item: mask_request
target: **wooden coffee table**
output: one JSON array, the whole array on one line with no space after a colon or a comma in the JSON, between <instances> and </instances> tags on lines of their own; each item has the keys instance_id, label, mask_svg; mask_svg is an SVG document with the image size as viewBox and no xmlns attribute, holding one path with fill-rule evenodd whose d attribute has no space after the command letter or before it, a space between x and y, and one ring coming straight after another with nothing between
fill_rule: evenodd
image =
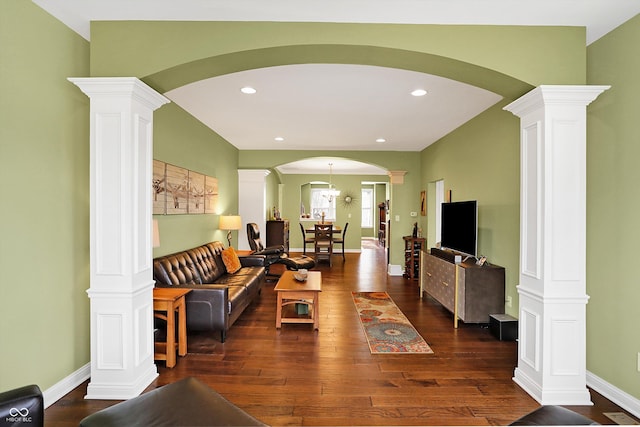
<instances>
[{"instance_id":1,"label":"wooden coffee table","mask_svg":"<svg viewBox=\"0 0 640 427\"><path fill-rule=\"evenodd\" d=\"M294 277L294 271L287 270L281 276L274 289L277 293L277 302L276 325L277 330L281 328L282 323L313 323L315 331L319 329L319 294L321 291L321 273L317 271L309 271L307 280L303 282L297 281ZM294 304L304 304L308 306L310 310L310 317L283 317L283 307Z\"/></svg>"}]
</instances>

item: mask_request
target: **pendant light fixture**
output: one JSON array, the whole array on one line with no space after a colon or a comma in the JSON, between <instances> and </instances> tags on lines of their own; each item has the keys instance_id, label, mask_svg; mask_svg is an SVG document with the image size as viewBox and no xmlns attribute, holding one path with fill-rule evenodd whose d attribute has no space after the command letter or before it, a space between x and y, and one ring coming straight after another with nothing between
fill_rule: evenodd
<instances>
[{"instance_id":1,"label":"pendant light fixture","mask_svg":"<svg viewBox=\"0 0 640 427\"><path fill-rule=\"evenodd\" d=\"M329 186L328 190L324 196L328 199L329 203L332 203L334 199L338 197L340 194L340 190L335 189L335 188L332 183L332 169L333 163L329 163L330 174L329 181Z\"/></svg>"}]
</instances>

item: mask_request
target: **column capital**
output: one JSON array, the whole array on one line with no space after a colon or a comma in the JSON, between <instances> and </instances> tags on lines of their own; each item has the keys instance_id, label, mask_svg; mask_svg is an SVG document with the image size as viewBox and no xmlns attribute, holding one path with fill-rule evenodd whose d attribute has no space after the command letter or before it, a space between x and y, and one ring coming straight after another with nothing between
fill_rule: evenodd
<instances>
[{"instance_id":1,"label":"column capital","mask_svg":"<svg viewBox=\"0 0 640 427\"><path fill-rule=\"evenodd\" d=\"M396 170L394 171L390 170L386 172L388 173L387 174L390 178L390 183L393 184L403 184L404 182L404 177L407 172L405 171L400 170Z\"/></svg>"},{"instance_id":2,"label":"column capital","mask_svg":"<svg viewBox=\"0 0 640 427\"><path fill-rule=\"evenodd\" d=\"M68 78L68 80L80 88L91 100L100 97L110 98L125 95L129 95L152 110L152 111L171 101L159 93L137 78L135 77L89 77L87 78Z\"/></svg>"},{"instance_id":3,"label":"column capital","mask_svg":"<svg viewBox=\"0 0 640 427\"><path fill-rule=\"evenodd\" d=\"M521 117L544 106L556 105L571 106L586 106L598 97L601 93L610 88L608 85L593 86L585 85L541 85L521 97L503 108L505 110L511 112L516 116Z\"/></svg>"}]
</instances>

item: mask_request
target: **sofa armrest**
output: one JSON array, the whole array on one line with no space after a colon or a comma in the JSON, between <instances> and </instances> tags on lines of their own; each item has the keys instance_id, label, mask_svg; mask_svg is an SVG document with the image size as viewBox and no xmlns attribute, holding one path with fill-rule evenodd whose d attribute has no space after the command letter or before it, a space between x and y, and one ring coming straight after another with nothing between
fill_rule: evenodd
<instances>
[{"instance_id":1,"label":"sofa armrest","mask_svg":"<svg viewBox=\"0 0 640 427\"><path fill-rule=\"evenodd\" d=\"M239 256L239 257L242 267L246 267L253 266L263 267L265 266L265 262L266 256L262 255L258 255L250 254L252 255Z\"/></svg>"},{"instance_id":2,"label":"sofa armrest","mask_svg":"<svg viewBox=\"0 0 640 427\"><path fill-rule=\"evenodd\" d=\"M157 283L157 287L173 288L192 289L185 297L187 317L187 325L189 330L227 330L229 326L229 299L228 286L224 285L211 284L195 285L191 284L173 285L165 285Z\"/></svg>"},{"instance_id":3,"label":"sofa armrest","mask_svg":"<svg viewBox=\"0 0 640 427\"><path fill-rule=\"evenodd\" d=\"M0 420L7 423L6 425L25 425L42 426L44 422L44 401L42 393L40 389L37 385L29 385L0 393ZM0 422L1 426L5 424Z\"/></svg>"}]
</instances>

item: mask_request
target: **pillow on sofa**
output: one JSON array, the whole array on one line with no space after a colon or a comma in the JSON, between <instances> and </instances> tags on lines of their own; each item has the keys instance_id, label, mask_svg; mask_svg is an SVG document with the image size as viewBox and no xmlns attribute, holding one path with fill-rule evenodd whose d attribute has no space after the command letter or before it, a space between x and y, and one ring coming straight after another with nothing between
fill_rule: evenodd
<instances>
[{"instance_id":1,"label":"pillow on sofa","mask_svg":"<svg viewBox=\"0 0 640 427\"><path fill-rule=\"evenodd\" d=\"M232 274L236 272L241 268L241 264L238 256L233 247L228 247L230 248L224 249L221 253L223 262L228 273Z\"/></svg>"}]
</instances>

